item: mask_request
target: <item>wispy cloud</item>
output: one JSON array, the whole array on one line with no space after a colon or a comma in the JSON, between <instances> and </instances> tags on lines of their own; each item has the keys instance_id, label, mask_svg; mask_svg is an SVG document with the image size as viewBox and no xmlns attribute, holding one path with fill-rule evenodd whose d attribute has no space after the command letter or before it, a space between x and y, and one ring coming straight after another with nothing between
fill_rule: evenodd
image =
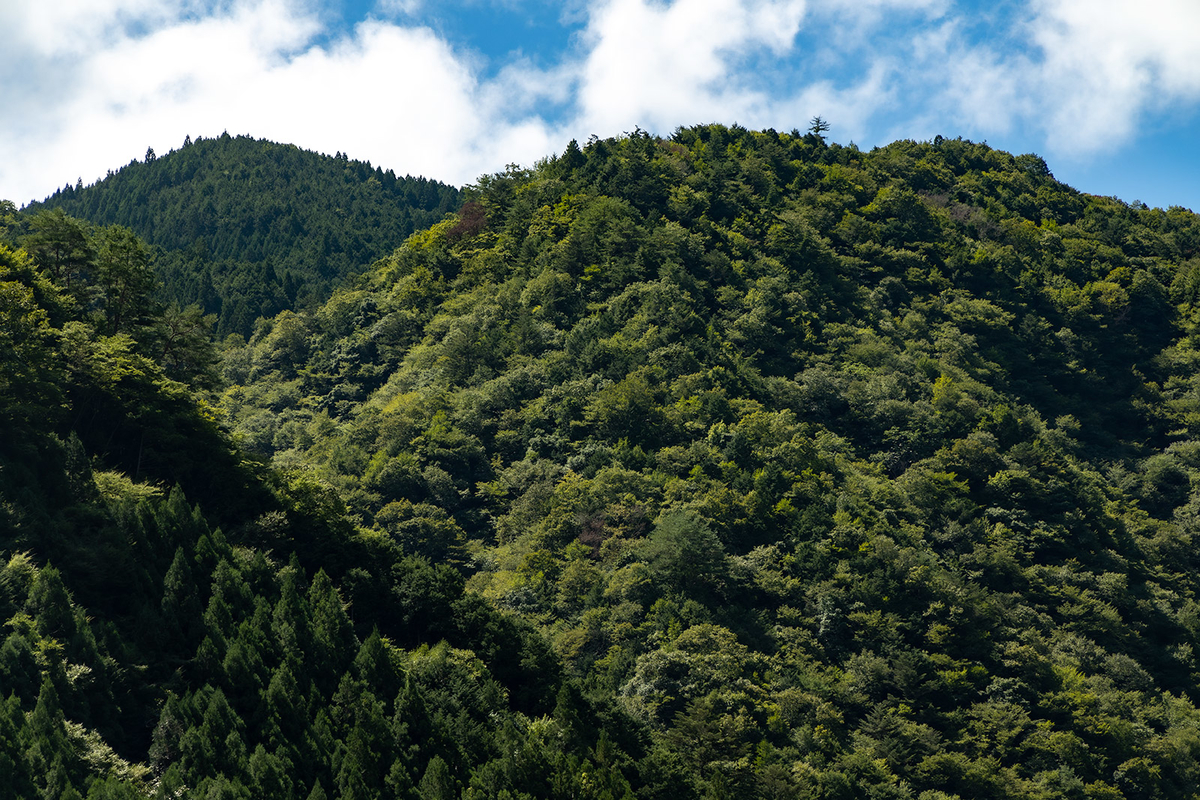
<instances>
[{"instance_id":1,"label":"wispy cloud","mask_svg":"<svg viewBox=\"0 0 1200 800\"><path fill-rule=\"evenodd\" d=\"M395 15L406 16L415 15L424 5L423 0L378 0L375 9L376 13L386 17L397 16Z\"/></svg>"}]
</instances>

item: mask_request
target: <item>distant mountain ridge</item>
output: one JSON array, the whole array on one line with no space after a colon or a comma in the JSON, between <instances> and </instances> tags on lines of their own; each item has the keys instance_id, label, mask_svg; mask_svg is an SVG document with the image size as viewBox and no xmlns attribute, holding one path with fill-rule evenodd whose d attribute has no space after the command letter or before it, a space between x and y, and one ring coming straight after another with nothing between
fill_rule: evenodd
<instances>
[{"instance_id":1,"label":"distant mountain ridge","mask_svg":"<svg viewBox=\"0 0 1200 800\"><path fill-rule=\"evenodd\" d=\"M134 161L92 186L65 187L26 211L57 207L69 215L98 225L125 224L161 251L156 263L167 299L185 305L195 303L218 316L219 333L248 333L256 318L322 301L340 280L390 252L413 232L435 223L459 206L459 189L424 177L397 177L394 172L338 154L330 156L260 139L224 134L217 138L186 140L181 148L159 158L149 149L145 161Z\"/></svg>"}]
</instances>

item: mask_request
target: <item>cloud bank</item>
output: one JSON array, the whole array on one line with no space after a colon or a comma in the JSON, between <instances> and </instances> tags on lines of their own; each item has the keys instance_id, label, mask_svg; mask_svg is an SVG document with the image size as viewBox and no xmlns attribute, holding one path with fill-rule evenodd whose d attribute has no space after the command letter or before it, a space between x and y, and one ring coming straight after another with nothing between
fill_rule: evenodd
<instances>
[{"instance_id":1,"label":"cloud bank","mask_svg":"<svg viewBox=\"0 0 1200 800\"><path fill-rule=\"evenodd\" d=\"M570 45L547 66L518 55L498 64L455 46L421 15L429 5L415 0L380 0L373 15L346 29L313 0L60 0L0 6L0 26L8 35L0 60L0 196L26 203L80 177L88 183L153 147L162 154L188 135L250 134L329 153L339 150L395 170L463 184L514 161L527 164L562 147L567 140L643 128L666 134L679 125L721 120L753 127L804 128L816 113L835 122L835 137L871 146L901 136L923 138L938 133L993 137L1015 132L1049 154L1086 157L1132 140L1143 117L1200 104L1200 61L1194 57L1200 9L1192 0L1145 0L1136 7L1123 0L1028 0L994 12L987 6L936 0L603 0L563 17L578 28Z\"/></svg>"}]
</instances>

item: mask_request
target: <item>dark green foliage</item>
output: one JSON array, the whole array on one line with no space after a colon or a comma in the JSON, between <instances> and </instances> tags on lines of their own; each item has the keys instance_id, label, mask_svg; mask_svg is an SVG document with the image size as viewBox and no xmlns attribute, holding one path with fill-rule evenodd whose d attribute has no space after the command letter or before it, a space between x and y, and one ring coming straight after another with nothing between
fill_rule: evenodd
<instances>
[{"instance_id":1,"label":"dark green foliage","mask_svg":"<svg viewBox=\"0 0 1200 800\"><path fill-rule=\"evenodd\" d=\"M1038 156L1011 156L968 141L902 142L868 153L826 142L821 119L806 135L701 126L662 140L641 133L573 148L534 170L510 169L467 189L470 211L420 234L313 315L281 316L227 356L240 384L224 396L233 422L265 457L312 462L380 536L448 566L405 568L396 585L408 588L383 630L460 637L479 601L453 601L452 567L494 605L534 621L596 705L588 712L611 742L620 734L618 781L605 791L646 796L1108 796L1182 768L1154 756L1186 727L1164 722L1163 690L1194 720L1193 587L1180 546L1191 541L1193 366L1194 215L1127 207L1059 185ZM560 773L553 757L527 744L461 783L468 796L550 796L563 789L528 777ZM564 741L595 748L578 700L558 694ZM387 591L362 575L353 582L353 604L389 605ZM474 646L499 678L508 669L477 632ZM455 617L457 630L429 622Z\"/></svg>"},{"instance_id":2,"label":"dark green foliage","mask_svg":"<svg viewBox=\"0 0 1200 800\"><path fill-rule=\"evenodd\" d=\"M727 573L726 558L722 544L705 521L694 511L677 511L663 514L648 537L641 556L647 562L652 580L673 592L694 593L702 596L718 592L722 586Z\"/></svg>"},{"instance_id":3,"label":"dark green foliage","mask_svg":"<svg viewBox=\"0 0 1200 800\"><path fill-rule=\"evenodd\" d=\"M46 259L54 275L72 275L86 252L76 224L64 221L63 212L98 225L125 225L161 251L155 265L168 302L181 307L196 305L203 313L216 315L219 332L249 334L256 319L322 301L339 281L390 252L415 230L428 226L458 207L458 190L426 178L399 177L363 162L331 157L246 136L197 139L161 157L132 162L92 187L64 189L26 210L49 209L54 216L38 216L30 246L34 256Z\"/></svg>"},{"instance_id":4,"label":"dark green foliage","mask_svg":"<svg viewBox=\"0 0 1200 800\"><path fill-rule=\"evenodd\" d=\"M482 178L460 213L421 232L316 308L283 311L225 349L219 398L170 378L189 361L197 312L121 302L118 283L99 283L101 242L139 262L139 244L117 227L98 233L48 211L1 251L0 413L12 434L0 439L0 687L0 791L23 797L536 798L1176 798L1199 792L1200 512L1196 333L1198 218L1084 195L1055 181L1044 162L959 139L897 143L868 153L827 141L819 118L806 134L707 126L570 145L560 158ZM152 177L178 153L123 171ZM230 139L228 152L262 144Z\"/></svg>"}]
</instances>

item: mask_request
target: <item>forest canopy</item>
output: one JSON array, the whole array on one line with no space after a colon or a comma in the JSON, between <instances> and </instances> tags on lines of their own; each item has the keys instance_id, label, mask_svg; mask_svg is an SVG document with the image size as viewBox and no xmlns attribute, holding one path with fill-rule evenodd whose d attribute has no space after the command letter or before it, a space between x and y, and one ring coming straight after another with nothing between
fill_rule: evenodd
<instances>
[{"instance_id":1,"label":"forest canopy","mask_svg":"<svg viewBox=\"0 0 1200 800\"><path fill-rule=\"evenodd\" d=\"M462 190L458 206L316 302L264 314L244 338L208 345L203 381L181 370L154 345L173 311L152 289L154 254L128 227L91 227L55 211L10 209L0 261L0 413L12 434L0 442L0 615L0 768L14 797L809 798L1180 798L1200 792L1199 385L1196 375L1200 217L1182 208L1154 209L1082 193L1055 180L1046 162L961 139L902 141L867 152L808 134L707 125L572 144L531 168L511 167Z\"/></svg>"},{"instance_id":2,"label":"forest canopy","mask_svg":"<svg viewBox=\"0 0 1200 800\"><path fill-rule=\"evenodd\" d=\"M123 224L160 250L156 263L165 298L182 306L197 304L205 314L216 314L219 332L249 334L256 318L322 302L336 284L397 247L409 234L436 222L459 206L458 189L426 178L401 176L339 153L329 156L250 137L224 135L212 138L187 138L181 148L159 157L149 150L144 161L134 161L92 186L67 185L41 203L24 210L56 209L98 225Z\"/></svg>"}]
</instances>

